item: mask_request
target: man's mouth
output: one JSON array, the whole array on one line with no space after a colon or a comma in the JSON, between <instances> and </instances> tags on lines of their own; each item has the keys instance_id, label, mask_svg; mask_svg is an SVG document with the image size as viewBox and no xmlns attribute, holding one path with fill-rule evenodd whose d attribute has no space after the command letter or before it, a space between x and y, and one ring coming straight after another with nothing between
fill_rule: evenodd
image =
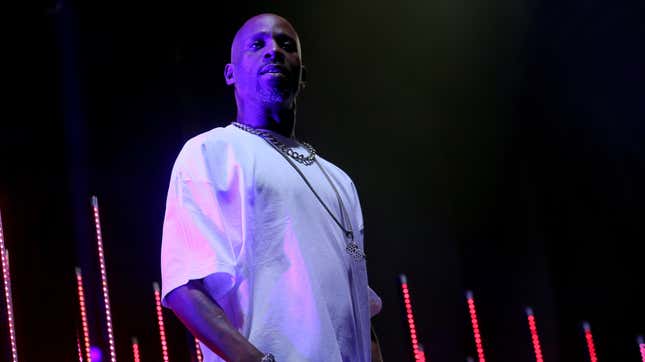
<instances>
[{"instance_id":1,"label":"man's mouth","mask_svg":"<svg viewBox=\"0 0 645 362\"><path fill-rule=\"evenodd\" d=\"M273 64L268 64L270 65L266 65L261 68L259 73L262 75L266 74L276 76L285 76L289 75L287 70L284 66Z\"/></svg>"}]
</instances>

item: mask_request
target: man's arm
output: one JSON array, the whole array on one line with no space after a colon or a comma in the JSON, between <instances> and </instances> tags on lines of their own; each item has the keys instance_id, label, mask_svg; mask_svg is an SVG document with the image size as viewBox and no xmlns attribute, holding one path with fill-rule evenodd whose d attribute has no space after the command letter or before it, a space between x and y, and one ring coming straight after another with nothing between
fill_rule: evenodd
<instances>
[{"instance_id":1,"label":"man's arm","mask_svg":"<svg viewBox=\"0 0 645 362\"><path fill-rule=\"evenodd\" d=\"M383 362L383 359L378 338L372 325L371 330L371 348L372 362Z\"/></svg>"},{"instance_id":2,"label":"man's arm","mask_svg":"<svg viewBox=\"0 0 645 362\"><path fill-rule=\"evenodd\" d=\"M166 296L166 303L194 336L225 360L240 362L259 362L264 355L256 348L230 323L221 307L206 293L201 280L193 280L188 283L175 289Z\"/></svg>"}]
</instances>

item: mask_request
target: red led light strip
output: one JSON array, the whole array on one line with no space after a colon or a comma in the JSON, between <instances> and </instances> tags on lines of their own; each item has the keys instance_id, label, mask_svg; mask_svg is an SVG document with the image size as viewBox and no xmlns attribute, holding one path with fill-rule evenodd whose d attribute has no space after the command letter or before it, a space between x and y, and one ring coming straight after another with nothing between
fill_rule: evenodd
<instances>
[{"instance_id":1,"label":"red led light strip","mask_svg":"<svg viewBox=\"0 0 645 362\"><path fill-rule=\"evenodd\" d=\"M77 288L79 305L83 338L83 347L87 361L91 361L90 339L89 326L87 318L85 299L85 296L81 271L81 269L77 267L75 270L76 274Z\"/></svg>"},{"instance_id":2,"label":"red led light strip","mask_svg":"<svg viewBox=\"0 0 645 362\"><path fill-rule=\"evenodd\" d=\"M583 322L583 327L588 350L589 356L591 362L597 362L598 360L593 339L593 336L591 331L590 324L587 322Z\"/></svg>"},{"instance_id":3,"label":"red led light strip","mask_svg":"<svg viewBox=\"0 0 645 362\"><path fill-rule=\"evenodd\" d=\"M83 352L81 346L80 339L77 333L77 346L78 360L79 362L83 362Z\"/></svg>"},{"instance_id":4,"label":"red led light strip","mask_svg":"<svg viewBox=\"0 0 645 362\"><path fill-rule=\"evenodd\" d=\"M539 340L539 336L533 311L530 307L526 308L527 320L528 318L529 329L531 334L531 338L534 350L536 362L544 362L543 358L540 341Z\"/></svg>"},{"instance_id":5,"label":"red led light strip","mask_svg":"<svg viewBox=\"0 0 645 362\"><path fill-rule=\"evenodd\" d=\"M469 311L471 319L472 326L479 362L485 362L485 358L484 353L483 344L480 331L479 326L474 299L472 291L467 291L466 294Z\"/></svg>"},{"instance_id":6,"label":"red led light strip","mask_svg":"<svg viewBox=\"0 0 645 362\"><path fill-rule=\"evenodd\" d=\"M645 341L643 337L644 336L638 336L637 339L637 343L638 343L641 356L642 362L645 362Z\"/></svg>"},{"instance_id":7,"label":"red led light strip","mask_svg":"<svg viewBox=\"0 0 645 362\"><path fill-rule=\"evenodd\" d=\"M169 361L168 354L166 336L164 324L162 308L160 295L159 284L155 282L153 285L155 299L156 305L156 311L158 323L159 331L163 361L167 362Z\"/></svg>"},{"instance_id":8,"label":"red led light strip","mask_svg":"<svg viewBox=\"0 0 645 362\"><path fill-rule=\"evenodd\" d=\"M7 316L12 362L18 362L18 352L17 348L13 309L11 281L9 259L8 251L5 247L2 223L2 218L0 213L0 256L2 267L3 282Z\"/></svg>"},{"instance_id":9,"label":"red led light strip","mask_svg":"<svg viewBox=\"0 0 645 362\"><path fill-rule=\"evenodd\" d=\"M109 347L110 357L110 362L116 362L116 353L114 337L110 304L105 258L104 252L98 203L98 200L96 196L92 196L91 201L93 212L96 234L99 263L101 277L103 300L105 308L105 314Z\"/></svg>"},{"instance_id":10,"label":"red led light strip","mask_svg":"<svg viewBox=\"0 0 645 362\"><path fill-rule=\"evenodd\" d=\"M139 345L137 340L134 336L132 339L132 343L133 361L136 362L140 362L140 354Z\"/></svg>"},{"instance_id":11,"label":"red led light strip","mask_svg":"<svg viewBox=\"0 0 645 362\"><path fill-rule=\"evenodd\" d=\"M196 358L198 362L202 362L203 361L203 357L200 346L199 340L195 337L194 339L195 343L195 348Z\"/></svg>"},{"instance_id":12,"label":"red led light strip","mask_svg":"<svg viewBox=\"0 0 645 362\"><path fill-rule=\"evenodd\" d=\"M406 276L402 273L400 276L401 285L406 312L406 315L408 323L410 334L414 357L416 362L425 362L426 358L425 354L423 350L419 344L414 319L407 280Z\"/></svg>"}]
</instances>

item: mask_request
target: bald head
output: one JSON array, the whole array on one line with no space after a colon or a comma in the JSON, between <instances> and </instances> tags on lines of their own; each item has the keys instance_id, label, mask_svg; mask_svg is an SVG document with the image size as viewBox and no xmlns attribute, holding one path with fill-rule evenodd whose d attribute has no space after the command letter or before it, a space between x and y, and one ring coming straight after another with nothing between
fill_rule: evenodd
<instances>
[{"instance_id":1,"label":"bald head","mask_svg":"<svg viewBox=\"0 0 645 362\"><path fill-rule=\"evenodd\" d=\"M231 47L231 62L235 63L239 57L244 40L247 38L259 29L267 29L278 28L283 31L285 31L295 40L298 52L300 54L300 41L297 33L294 27L285 19L279 15L268 13L262 13L248 19L237 32L233 40Z\"/></svg>"}]
</instances>

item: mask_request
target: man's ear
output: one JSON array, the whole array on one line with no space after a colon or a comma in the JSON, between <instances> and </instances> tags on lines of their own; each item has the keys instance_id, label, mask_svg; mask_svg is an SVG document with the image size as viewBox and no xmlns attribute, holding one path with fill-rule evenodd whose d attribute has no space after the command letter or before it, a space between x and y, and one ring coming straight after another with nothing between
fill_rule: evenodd
<instances>
[{"instance_id":1,"label":"man's ear","mask_svg":"<svg viewBox=\"0 0 645 362\"><path fill-rule=\"evenodd\" d=\"M227 63L224 70L224 75L225 81L227 85L233 85L235 82L234 65L230 63Z\"/></svg>"},{"instance_id":2,"label":"man's ear","mask_svg":"<svg viewBox=\"0 0 645 362\"><path fill-rule=\"evenodd\" d=\"M305 89L308 82L308 72L307 68L303 65L301 65L301 77L299 86L299 90L301 91Z\"/></svg>"}]
</instances>

